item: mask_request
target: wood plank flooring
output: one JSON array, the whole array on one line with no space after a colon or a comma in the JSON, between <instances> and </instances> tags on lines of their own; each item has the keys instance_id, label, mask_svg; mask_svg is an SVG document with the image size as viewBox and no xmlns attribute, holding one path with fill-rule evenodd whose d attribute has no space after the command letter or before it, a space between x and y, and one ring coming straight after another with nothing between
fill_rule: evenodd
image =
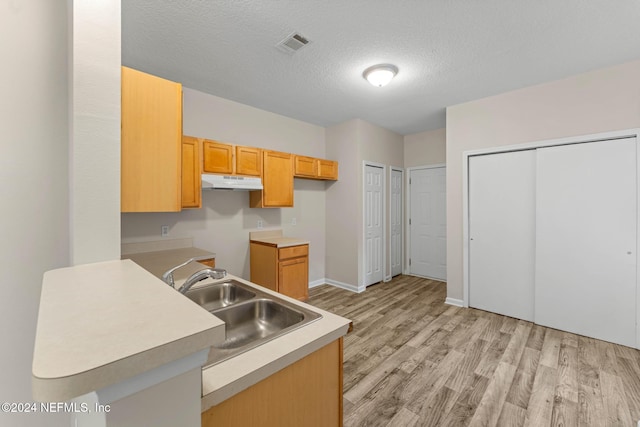
<instances>
[{"instance_id":1,"label":"wood plank flooring","mask_svg":"<svg viewBox=\"0 0 640 427\"><path fill-rule=\"evenodd\" d=\"M640 352L633 349L540 326L527 322L483 311L445 305L446 287L445 283L409 276L399 276L388 282L371 286L363 294L356 294L326 285L311 289L308 303L353 320L355 329L344 339L344 426L569 426L635 426L640 418Z\"/></svg>"}]
</instances>

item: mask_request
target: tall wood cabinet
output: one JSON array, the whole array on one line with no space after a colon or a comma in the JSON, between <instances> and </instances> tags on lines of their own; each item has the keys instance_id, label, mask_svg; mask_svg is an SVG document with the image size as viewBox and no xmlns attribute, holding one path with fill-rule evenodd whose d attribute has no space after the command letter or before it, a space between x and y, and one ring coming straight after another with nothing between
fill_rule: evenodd
<instances>
[{"instance_id":1,"label":"tall wood cabinet","mask_svg":"<svg viewBox=\"0 0 640 427\"><path fill-rule=\"evenodd\" d=\"M250 281L289 296L303 301L308 299L308 244L278 248L277 246L261 242L250 241Z\"/></svg>"},{"instance_id":2,"label":"tall wood cabinet","mask_svg":"<svg viewBox=\"0 0 640 427\"><path fill-rule=\"evenodd\" d=\"M122 67L121 180L121 212L157 212L180 211L182 207L182 84L167 80L126 67Z\"/></svg>"},{"instance_id":3,"label":"tall wood cabinet","mask_svg":"<svg viewBox=\"0 0 640 427\"><path fill-rule=\"evenodd\" d=\"M182 141L182 183L182 208L201 208L201 185L200 146L199 139L187 136L183 136Z\"/></svg>"},{"instance_id":4,"label":"tall wood cabinet","mask_svg":"<svg viewBox=\"0 0 640 427\"><path fill-rule=\"evenodd\" d=\"M293 176L293 155L289 153L278 152L276 151L263 150L262 178L263 190L250 192L250 207L254 208L273 207L293 207L293 191L294 187Z\"/></svg>"}]
</instances>

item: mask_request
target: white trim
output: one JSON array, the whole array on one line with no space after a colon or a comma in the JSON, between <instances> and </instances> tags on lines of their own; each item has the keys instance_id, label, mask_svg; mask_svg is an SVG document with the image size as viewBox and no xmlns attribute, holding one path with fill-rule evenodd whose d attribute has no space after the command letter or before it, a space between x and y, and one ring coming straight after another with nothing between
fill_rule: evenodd
<instances>
[{"instance_id":1,"label":"white trim","mask_svg":"<svg viewBox=\"0 0 640 427\"><path fill-rule=\"evenodd\" d=\"M407 168L405 169L408 171L425 169L429 169L446 167L446 163L437 163L439 164L434 164L419 166L415 166Z\"/></svg>"},{"instance_id":2,"label":"white trim","mask_svg":"<svg viewBox=\"0 0 640 427\"><path fill-rule=\"evenodd\" d=\"M414 277L418 277L426 279L440 282L445 283L447 283L447 281L440 278L438 278L412 273L407 274Z\"/></svg>"},{"instance_id":3,"label":"white trim","mask_svg":"<svg viewBox=\"0 0 640 427\"><path fill-rule=\"evenodd\" d=\"M405 180L406 186L406 195L407 193L406 202L407 207L405 216L406 222L406 235L405 254L406 254L404 270L404 274L427 278L440 281L446 282L446 279L437 278L432 278L415 274L411 272L411 267L408 262L411 258L411 227L410 223L411 203L411 197L410 184L411 172L416 170L444 168L446 172L446 163L440 163L438 164L410 167L405 170L407 171Z\"/></svg>"},{"instance_id":4,"label":"white trim","mask_svg":"<svg viewBox=\"0 0 640 427\"><path fill-rule=\"evenodd\" d=\"M309 289L320 286L326 284L326 280L325 278L321 278L311 282L309 282L308 287Z\"/></svg>"},{"instance_id":5,"label":"white trim","mask_svg":"<svg viewBox=\"0 0 640 427\"><path fill-rule=\"evenodd\" d=\"M403 168L391 166L389 176L389 181L391 185L391 176L393 171L398 171L402 173L401 186L401 198L402 196L401 205L401 214L400 212L401 228L401 274L405 274L405 244L406 226L407 222L405 221L406 211L405 207L406 201L406 188L404 180L407 174ZM391 257L391 239L389 239L389 253ZM391 258L389 262L391 270ZM392 278L392 271L389 277Z\"/></svg>"},{"instance_id":6,"label":"white trim","mask_svg":"<svg viewBox=\"0 0 640 427\"><path fill-rule=\"evenodd\" d=\"M339 288L353 292L357 293L361 293L365 291L366 287L362 286L359 286L342 282L330 279L325 279L325 284L326 284Z\"/></svg>"},{"instance_id":7,"label":"white trim","mask_svg":"<svg viewBox=\"0 0 640 427\"><path fill-rule=\"evenodd\" d=\"M469 307L469 208L468 204L469 192L469 156L482 155L541 148L545 147L584 143L625 138L636 138L637 167L640 168L640 151L638 145L640 141L640 128L633 128L624 130L607 132L563 138L538 141L505 146L466 151L462 153L463 168L462 173L463 194L462 195L463 209L462 213L463 225L463 307ZM640 349L640 291L640 274L636 274L636 348ZM636 265L640 268L640 206L638 207L637 232ZM640 174L637 174L637 203L640 203Z\"/></svg>"},{"instance_id":8,"label":"white trim","mask_svg":"<svg viewBox=\"0 0 640 427\"><path fill-rule=\"evenodd\" d=\"M366 274L366 265L364 253L364 249L366 245L365 220L365 214L364 203L366 191L365 186L366 166L381 168L383 177L382 184L382 250L382 276L383 282L386 275L387 254L386 247L387 242L386 235L386 213L387 209L386 192L387 166L383 164L364 160L362 170L362 233L363 231L362 238L362 277L359 283L358 290L362 287L366 288L365 280Z\"/></svg>"},{"instance_id":9,"label":"white trim","mask_svg":"<svg viewBox=\"0 0 640 427\"><path fill-rule=\"evenodd\" d=\"M387 275L387 276L383 278L383 282L390 282L392 280L392 276L391 275Z\"/></svg>"},{"instance_id":10,"label":"white trim","mask_svg":"<svg viewBox=\"0 0 640 427\"><path fill-rule=\"evenodd\" d=\"M459 307L465 307L464 305L464 301L460 299L450 298L452 297L447 297L445 301L445 304Z\"/></svg>"}]
</instances>

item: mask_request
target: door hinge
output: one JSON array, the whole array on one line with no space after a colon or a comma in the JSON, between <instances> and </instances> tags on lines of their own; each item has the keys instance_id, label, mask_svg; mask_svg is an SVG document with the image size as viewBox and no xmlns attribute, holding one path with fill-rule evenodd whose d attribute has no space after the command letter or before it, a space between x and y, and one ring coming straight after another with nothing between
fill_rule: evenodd
<instances>
[{"instance_id":1,"label":"door hinge","mask_svg":"<svg viewBox=\"0 0 640 427\"><path fill-rule=\"evenodd\" d=\"M409 266L411 266L411 258L409 258Z\"/></svg>"},{"instance_id":2,"label":"door hinge","mask_svg":"<svg viewBox=\"0 0 640 427\"><path fill-rule=\"evenodd\" d=\"M412 181L410 177L409 181L409 185L411 185Z\"/></svg>"},{"instance_id":3,"label":"door hinge","mask_svg":"<svg viewBox=\"0 0 640 427\"><path fill-rule=\"evenodd\" d=\"M409 220L409 225L411 225L411 217Z\"/></svg>"}]
</instances>

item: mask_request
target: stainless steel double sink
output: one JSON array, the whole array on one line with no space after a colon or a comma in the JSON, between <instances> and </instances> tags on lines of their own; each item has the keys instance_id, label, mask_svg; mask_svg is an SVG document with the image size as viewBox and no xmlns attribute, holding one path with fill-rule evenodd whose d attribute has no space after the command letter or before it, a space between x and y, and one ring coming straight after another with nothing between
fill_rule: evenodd
<instances>
[{"instance_id":1,"label":"stainless steel double sink","mask_svg":"<svg viewBox=\"0 0 640 427\"><path fill-rule=\"evenodd\" d=\"M226 337L225 341L212 347L206 367L221 362L253 348L321 318L320 314L307 309L242 283L233 279L201 286L188 291L185 295L217 317L224 321Z\"/></svg>"}]
</instances>

